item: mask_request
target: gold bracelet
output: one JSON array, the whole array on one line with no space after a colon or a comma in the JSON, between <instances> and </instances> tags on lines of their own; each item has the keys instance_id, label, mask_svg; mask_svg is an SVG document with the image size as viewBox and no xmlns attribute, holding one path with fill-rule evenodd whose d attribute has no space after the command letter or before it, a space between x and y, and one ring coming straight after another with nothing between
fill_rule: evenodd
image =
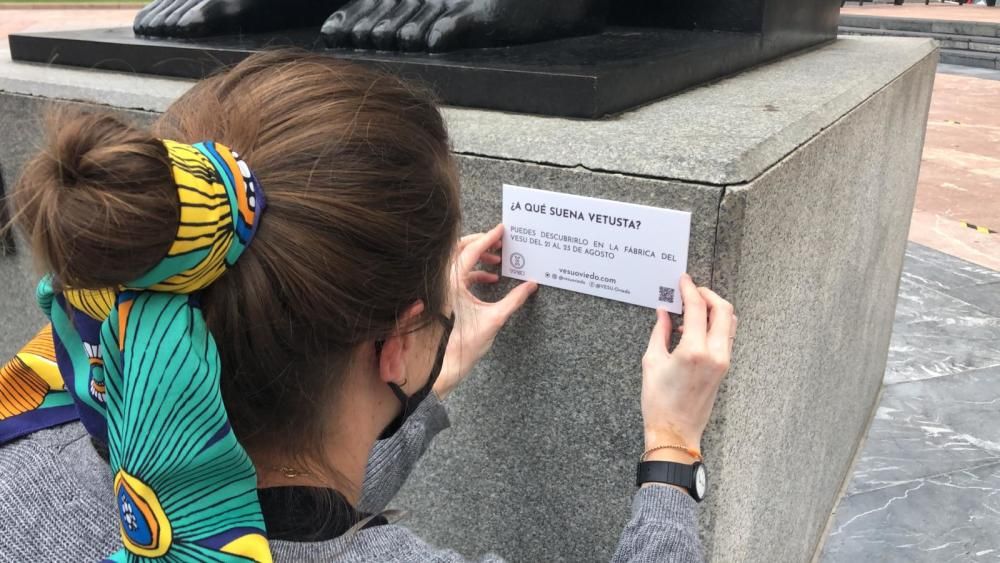
<instances>
[{"instance_id":1,"label":"gold bracelet","mask_svg":"<svg viewBox=\"0 0 1000 563\"><path fill-rule=\"evenodd\" d=\"M650 448L643 453L639 461L645 461L645 459L650 453L664 449L676 449L685 452L697 461L702 462L702 457L701 453L698 449L690 448L680 445L661 445Z\"/></svg>"}]
</instances>

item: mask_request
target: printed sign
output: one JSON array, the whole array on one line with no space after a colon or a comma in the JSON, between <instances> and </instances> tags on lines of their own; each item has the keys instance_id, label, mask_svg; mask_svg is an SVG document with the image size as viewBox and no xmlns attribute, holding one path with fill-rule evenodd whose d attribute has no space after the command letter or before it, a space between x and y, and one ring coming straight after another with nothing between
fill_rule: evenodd
<instances>
[{"instance_id":1,"label":"printed sign","mask_svg":"<svg viewBox=\"0 0 1000 563\"><path fill-rule=\"evenodd\" d=\"M674 313L683 312L678 286L681 274L686 271L691 213L514 186L504 184L502 221L504 226L502 275L509 277L652 308L663 308Z\"/></svg>"}]
</instances>

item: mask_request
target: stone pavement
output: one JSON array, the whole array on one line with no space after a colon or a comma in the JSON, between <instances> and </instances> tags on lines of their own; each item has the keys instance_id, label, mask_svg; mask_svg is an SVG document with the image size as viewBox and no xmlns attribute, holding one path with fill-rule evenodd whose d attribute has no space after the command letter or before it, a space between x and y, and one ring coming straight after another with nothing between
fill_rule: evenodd
<instances>
[{"instance_id":1,"label":"stone pavement","mask_svg":"<svg viewBox=\"0 0 1000 563\"><path fill-rule=\"evenodd\" d=\"M1000 393L1000 274L911 242L907 253L881 400L844 497L837 508L820 562L827 563L879 562L884 563L919 563L995 561L1000 557L1000 423L997 416Z\"/></svg>"},{"instance_id":2,"label":"stone pavement","mask_svg":"<svg viewBox=\"0 0 1000 563\"><path fill-rule=\"evenodd\" d=\"M1000 110L1000 71L942 65L937 75L931 105L918 189L909 239L995 270L1000 270L1000 233L984 234L961 226L962 221L1000 231Z\"/></svg>"},{"instance_id":3,"label":"stone pavement","mask_svg":"<svg viewBox=\"0 0 1000 563\"><path fill-rule=\"evenodd\" d=\"M0 40L4 43L2 47L7 48L6 39L9 34L20 32L49 31L106 27L131 26L137 9L78 9L70 10L48 9L12 9L2 8L0 12Z\"/></svg>"},{"instance_id":4,"label":"stone pavement","mask_svg":"<svg viewBox=\"0 0 1000 563\"><path fill-rule=\"evenodd\" d=\"M921 1L912 0L902 6L897 6L890 4L874 4L868 3L862 6L858 6L856 1L848 0L847 4L841 8L841 13L856 15L907 18L986 22L1000 23L1000 6L996 7L969 5L946 4L934 1L927 6Z\"/></svg>"}]
</instances>

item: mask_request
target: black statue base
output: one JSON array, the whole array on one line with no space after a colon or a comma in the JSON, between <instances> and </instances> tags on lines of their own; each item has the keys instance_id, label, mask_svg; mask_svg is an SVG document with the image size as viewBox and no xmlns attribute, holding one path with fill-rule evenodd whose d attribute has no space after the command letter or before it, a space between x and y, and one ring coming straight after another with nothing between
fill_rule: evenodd
<instances>
[{"instance_id":1,"label":"black statue base","mask_svg":"<svg viewBox=\"0 0 1000 563\"><path fill-rule=\"evenodd\" d=\"M445 104L569 117L594 118L617 113L759 63L775 54L763 53L760 33L722 32L637 28L612 28L600 34L503 48L465 50L433 55L324 48L315 29L253 35L218 37L193 40L136 37L129 27L91 30L20 34L9 36L13 60L182 77L199 78L268 47L297 46L362 63L380 66L405 77L429 84Z\"/></svg>"}]
</instances>

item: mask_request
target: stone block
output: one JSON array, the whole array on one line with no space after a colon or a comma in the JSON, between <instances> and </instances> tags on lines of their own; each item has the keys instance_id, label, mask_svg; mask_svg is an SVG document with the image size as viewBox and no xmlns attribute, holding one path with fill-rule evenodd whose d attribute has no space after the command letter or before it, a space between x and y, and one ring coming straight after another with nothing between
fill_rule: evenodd
<instances>
[{"instance_id":1,"label":"stone block","mask_svg":"<svg viewBox=\"0 0 1000 563\"><path fill-rule=\"evenodd\" d=\"M655 176L664 186L663 206L694 210L693 201L678 200L678 177L721 195L710 283L734 301L743 323L733 365L705 444L717 490L703 510L703 532L711 561L803 561L811 558L872 411L883 372L936 59L930 40L848 40L651 106L608 123L538 122L527 128L524 116L452 114L452 123L479 123L457 129L456 150L474 148L475 160L462 157L465 193L492 192L497 203L502 182L562 191L566 181L593 196L590 186L567 178L584 170L614 183L613 198L634 201L639 185L619 179L621 175ZM453 399L454 429L436 443L400 499L400 505L417 508L410 523L425 535L474 555L493 548L515 560L600 561L609 557L617 530L628 514L620 495L630 487L631 469L641 448L638 435L638 363L651 322L647 311L544 288L537 299L512 322L492 354ZM518 162L516 181L504 174L485 156ZM700 282L700 237L695 227L690 265ZM882 56L893 58L870 83L863 76ZM477 229L481 194L466 200ZM583 147L552 141L581 138ZM548 341L564 327L575 334ZM647 135L634 136L638 130L656 131L656 142ZM831 73L824 79L814 74L817 67ZM912 59L895 58L909 49ZM496 220L487 208L484 221Z\"/></svg>"},{"instance_id":2,"label":"stone block","mask_svg":"<svg viewBox=\"0 0 1000 563\"><path fill-rule=\"evenodd\" d=\"M931 55L902 74L877 96L872 96L748 185L731 188L723 198L713 280L717 289L733 300L742 321L731 370L709 434L708 448L718 459L719 495L713 498L712 559L722 561L807 561L837 499L854 450L872 414L884 370L936 63ZM755 417L763 405L770 405L765 415Z\"/></svg>"},{"instance_id":3,"label":"stone block","mask_svg":"<svg viewBox=\"0 0 1000 563\"><path fill-rule=\"evenodd\" d=\"M960 50L942 49L940 53L940 59L942 63L974 67L992 69L996 69L1000 63L1000 54L971 50Z\"/></svg>"},{"instance_id":4,"label":"stone block","mask_svg":"<svg viewBox=\"0 0 1000 563\"><path fill-rule=\"evenodd\" d=\"M499 221L502 183L691 211L690 272L734 302L742 322L731 372L725 382L704 444L713 489L701 512L701 532L711 561L807 561L812 557L872 413L883 373L937 55L931 40L852 37L602 121L584 121L451 108L445 111L461 173L466 231L485 229ZM639 406L640 361L653 321L652 310L544 287L499 336L493 351L448 401L454 428L438 437L393 505L411 511L406 523L429 541L474 556L492 550L514 561L607 561L628 516L635 464L642 448ZM45 69L41 77L16 64L17 80L0 61L0 124L35 119L43 97L64 104L113 81L114 96L130 96L142 79L75 70ZM36 128L0 137L0 161L16 169L38 137ZM163 97L138 95L125 106L140 120L163 108ZM0 275L29 279L22 252L17 261L0 257ZM26 282L0 288L5 303L30 302ZM17 311L4 325L27 323L25 335L38 325ZM183 81L164 81L175 95L187 87Z\"/></svg>"},{"instance_id":5,"label":"stone block","mask_svg":"<svg viewBox=\"0 0 1000 563\"><path fill-rule=\"evenodd\" d=\"M1000 53L1000 43L991 43L974 41L970 41L968 45L968 49L975 51L985 52L992 53Z\"/></svg>"},{"instance_id":6,"label":"stone block","mask_svg":"<svg viewBox=\"0 0 1000 563\"><path fill-rule=\"evenodd\" d=\"M967 39L962 40L960 39L941 39L939 42L941 48L949 49L966 50L970 49L970 41ZM972 45L976 45L974 42ZM971 47L974 49L976 47Z\"/></svg>"}]
</instances>

